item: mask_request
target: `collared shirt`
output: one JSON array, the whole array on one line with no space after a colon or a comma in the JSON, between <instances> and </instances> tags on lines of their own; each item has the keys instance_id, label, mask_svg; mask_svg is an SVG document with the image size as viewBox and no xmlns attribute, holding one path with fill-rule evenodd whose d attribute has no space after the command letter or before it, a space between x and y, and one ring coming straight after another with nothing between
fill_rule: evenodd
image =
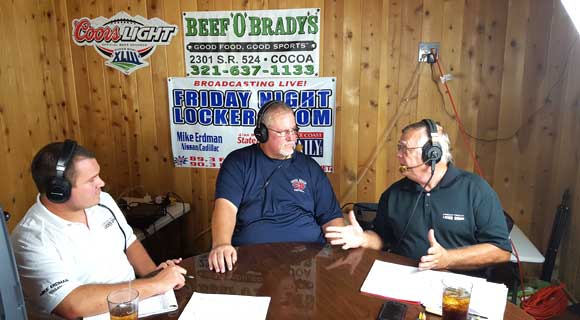
<instances>
[{"instance_id":1,"label":"collared shirt","mask_svg":"<svg viewBox=\"0 0 580 320\"><path fill-rule=\"evenodd\" d=\"M233 245L278 242L311 242L326 243L321 226L334 219L343 217L329 181L317 162L304 154L295 152L290 159L281 160L268 158L257 144L233 151L227 156L221 167L216 184L216 198L223 198L229 200L238 208L236 225L232 240Z\"/></svg>"},{"instance_id":2,"label":"collared shirt","mask_svg":"<svg viewBox=\"0 0 580 320\"><path fill-rule=\"evenodd\" d=\"M76 288L85 284L100 284L125 282L135 278L135 273L124 252L125 246L129 247L136 238L131 228L115 202L109 194L101 192L100 203L113 211L119 225L106 207L96 206L85 209L88 227L84 224L65 220L52 213L41 203L39 194L36 201L13 231L11 238L28 312L32 319L40 319L57 318L51 312L64 298ZM119 226L123 229L127 240Z\"/></svg>"},{"instance_id":3,"label":"collared shirt","mask_svg":"<svg viewBox=\"0 0 580 320\"><path fill-rule=\"evenodd\" d=\"M429 192L423 192L411 218L413 208L422 188L419 184L406 178L400 180L387 189L381 196L375 222L375 231L380 235L384 242L394 247L392 252L418 260L425 254L430 246L427 236L429 229L434 229L436 239L445 249L450 249L483 243L488 243L507 251L511 251L506 223L498 196L484 179L474 174L458 169L449 163L447 171L437 186ZM408 223L407 230L403 236L403 231Z\"/></svg>"}]
</instances>

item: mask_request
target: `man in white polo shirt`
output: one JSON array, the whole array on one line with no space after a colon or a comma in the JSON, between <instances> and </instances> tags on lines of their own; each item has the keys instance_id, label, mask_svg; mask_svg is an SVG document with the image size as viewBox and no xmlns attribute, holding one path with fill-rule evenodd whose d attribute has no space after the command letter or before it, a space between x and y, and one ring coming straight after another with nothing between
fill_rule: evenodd
<instances>
[{"instance_id":1,"label":"man in white polo shirt","mask_svg":"<svg viewBox=\"0 0 580 320\"><path fill-rule=\"evenodd\" d=\"M29 319L76 318L107 312L106 296L112 291L127 286L127 281L132 281L132 287L138 290L141 298L146 298L184 285L186 270L178 266L179 259L168 261L156 266L134 233L111 196L101 190L105 183L99 176L100 169L93 153L71 140L63 142L51 143L41 149L34 158L31 165L32 176L39 191L36 202L29 210L12 233L12 242L25 297ZM156 276L135 280L135 274L145 276L158 269L162 269Z\"/></svg>"}]
</instances>

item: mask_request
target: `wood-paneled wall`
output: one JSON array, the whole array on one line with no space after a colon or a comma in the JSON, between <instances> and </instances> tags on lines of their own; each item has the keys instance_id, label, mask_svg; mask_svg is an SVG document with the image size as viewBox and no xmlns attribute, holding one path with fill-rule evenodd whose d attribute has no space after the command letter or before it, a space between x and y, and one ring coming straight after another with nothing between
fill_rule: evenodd
<instances>
[{"instance_id":1,"label":"wood-paneled wall","mask_svg":"<svg viewBox=\"0 0 580 320\"><path fill-rule=\"evenodd\" d=\"M311 0L181 0L94 0L9 0L0 3L0 204L15 216L8 222L11 229L33 203L36 192L29 171L30 160L39 148L51 141L74 138L97 153L108 191L115 195L140 188L152 195L173 191L192 204L192 212L186 216L183 227L186 254L208 250L210 243L209 229L217 169L173 169L169 133L166 76L184 76L183 45L181 30L168 47L160 46L149 60L151 65L126 76L108 67L92 47L79 47L71 41L71 21L80 17L111 16L122 10L134 15L159 18L181 27L181 11L280 9L289 8L318 7L322 8L321 66L322 76L337 76L337 115L334 152L336 172L329 176L341 203L377 200L384 189L399 178L395 151L400 129L406 124L428 116L440 121L451 135L456 165L474 171L474 164L459 132L449 99L436 89L429 64L417 64L418 42L441 42L440 56L443 69L455 77L449 84L467 132L479 139L466 139L478 157L485 177L497 191L506 209L540 249L545 251L555 210L566 187L572 190L572 215L560 254L559 277L580 297L580 249L576 244L580 239L580 173L578 169L580 150L576 141L580 136L580 67L575 63L580 52L578 34L558 0Z\"/></svg>"}]
</instances>

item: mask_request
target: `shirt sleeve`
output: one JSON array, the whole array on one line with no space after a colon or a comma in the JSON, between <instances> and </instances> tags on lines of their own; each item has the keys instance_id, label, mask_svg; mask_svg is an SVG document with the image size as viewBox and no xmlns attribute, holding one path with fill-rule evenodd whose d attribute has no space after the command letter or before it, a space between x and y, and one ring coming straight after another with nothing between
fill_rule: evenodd
<instances>
[{"instance_id":1,"label":"shirt sleeve","mask_svg":"<svg viewBox=\"0 0 580 320\"><path fill-rule=\"evenodd\" d=\"M314 174L317 175L317 185L314 191L314 196L315 212L317 223L321 226L334 219L343 217L338 201L329 180L324 172L316 162L313 159L314 165Z\"/></svg>"},{"instance_id":2,"label":"shirt sleeve","mask_svg":"<svg viewBox=\"0 0 580 320\"><path fill-rule=\"evenodd\" d=\"M383 249L393 245L393 234L389 224L387 223L388 217L388 190L382 194L380 199L378 205L377 211L374 223L374 230L379 236L383 242Z\"/></svg>"},{"instance_id":3,"label":"shirt sleeve","mask_svg":"<svg viewBox=\"0 0 580 320\"><path fill-rule=\"evenodd\" d=\"M499 198L495 192L486 182L481 180L482 196L476 208L475 216L476 230L476 238L479 243L489 243L504 250L511 252L511 245L509 241L509 235L507 230L507 226Z\"/></svg>"},{"instance_id":4,"label":"shirt sleeve","mask_svg":"<svg viewBox=\"0 0 580 320\"><path fill-rule=\"evenodd\" d=\"M128 224L127 220L115 201L108 193L102 192L101 195L101 203L105 205L111 209L116 218L124 233L127 237L126 246L126 250L137 238L133 231L132 227Z\"/></svg>"},{"instance_id":5,"label":"shirt sleeve","mask_svg":"<svg viewBox=\"0 0 580 320\"><path fill-rule=\"evenodd\" d=\"M237 207L239 207L241 203L244 189L243 182L244 184L243 171L241 159L234 153L232 153L226 157L222 164L218 174L216 184L215 199L223 198L228 200Z\"/></svg>"},{"instance_id":6,"label":"shirt sleeve","mask_svg":"<svg viewBox=\"0 0 580 320\"><path fill-rule=\"evenodd\" d=\"M61 259L61 254L53 243L40 232L23 229L20 234L23 236L13 240L14 252L18 267L18 270L27 303L32 303L31 307L42 314L49 315L54 309L65 297L82 284L74 279L67 263Z\"/></svg>"}]
</instances>

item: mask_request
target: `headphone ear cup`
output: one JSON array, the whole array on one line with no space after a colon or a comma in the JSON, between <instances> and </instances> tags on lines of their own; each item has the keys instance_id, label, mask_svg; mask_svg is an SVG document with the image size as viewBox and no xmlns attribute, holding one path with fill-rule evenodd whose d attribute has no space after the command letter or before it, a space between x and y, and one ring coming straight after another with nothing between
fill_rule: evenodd
<instances>
[{"instance_id":1,"label":"headphone ear cup","mask_svg":"<svg viewBox=\"0 0 580 320\"><path fill-rule=\"evenodd\" d=\"M265 143L268 139L268 130L266 126L264 124L260 123L254 130L254 134L255 134L257 140L261 143Z\"/></svg>"},{"instance_id":2,"label":"headphone ear cup","mask_svg":"<svg viewBox=\"0 0 580 320\"><path fill-rule=\"evenodd\" d=\"M441 161L442 157L442 150L441 146L437 143L433 143L430 141L426 143L425 144L422 149L422 158L423 162L433 162L437 163Z\"/></svg>"},{"instance_id":3,"label":"headphone ear cup","mask_svg":"<svg viewBox=\"0 0 580 320\"><path fill-rule=\"evenodd\" d=\"M51 202L58 203L63 203L67 201L70 197L72 187L70 183L67 179L63 178L56 177L51 179L47 189L46 196Z\"/></svg>"}]
</instances>

